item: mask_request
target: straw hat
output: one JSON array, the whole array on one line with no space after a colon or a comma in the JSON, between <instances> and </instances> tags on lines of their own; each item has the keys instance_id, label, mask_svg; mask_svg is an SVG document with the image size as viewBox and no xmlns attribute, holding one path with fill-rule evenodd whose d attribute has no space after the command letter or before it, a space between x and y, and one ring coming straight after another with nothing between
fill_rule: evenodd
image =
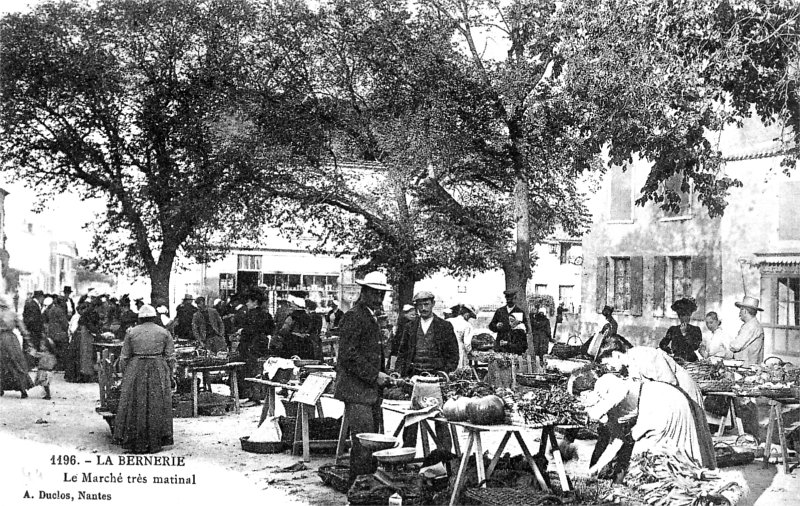
<instances>
[{"instance_id":1,"label":"straw hat","mask_svg":"<svg viewBox=\"0 0 800 506\"><path fill-rule=\"evenodd\" d=\"M741 308L748 308L753 309L757 311L763 311L763 308L759 308L759 299L755 298L751 296L744 296L741 303L737 302L735 304L736 307Z\"/></svg>"},{"instance_id":2,"label":"straw hat","mask_svg":"<svg viewBox=\"0 0 800 506\"><path fill-rule=\"evenodd\" d=\"M382 272L374 271L369 273L361 280L356 280L356 283L362 286L366 286L378 290L383 291L387 291L391 289L386 277Z\"/></svg>"}]
</instances>

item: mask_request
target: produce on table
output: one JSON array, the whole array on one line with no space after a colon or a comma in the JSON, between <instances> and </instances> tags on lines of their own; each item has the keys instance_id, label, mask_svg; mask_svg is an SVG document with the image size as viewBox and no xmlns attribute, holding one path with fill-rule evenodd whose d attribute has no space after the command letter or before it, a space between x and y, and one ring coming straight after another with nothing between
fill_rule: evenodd
<instances>
[{"instance_id":1,"label":"produce on table","mask_svg":"<svg viewBox=\"0 0 800 506\"><path fill-rule=\"evenodd\" d=\"M523 395L516 403L517 410L528 424L535 424L556 423L560 425L582 425L586 423L586 414L583 406L577 397L557 387L552 387L548 389L533 389Z\"/></svg>"},{"instance_id":2,"label":"produce on table","mask_svg":"<svg viewBox=\"0 0 800 506\"><path fill-rule=\"evenodd\" d=\"M745 493L739 480L721 478L719 473L699 466L682 454L671 454L646 452L633 457L624 483L638 492L645 503L660 506L699 506L736 503L732 499Z\"/></svg>"},{"instance_id":3,"label":"produce on table","mask_svg":"<svg viewBox=\"0 0 800 506\"><path fill-rule=\"evenodd\" d=\"M442 409L445 418L452 421L469 421L476 424L483 425L489 425L503 423L505 420L505 405L502 399L495 395L487 395L478 398L460 397L456 399L449 399L444 405Z\"/></svg>"},{"instance_id":4,"label":"produce on table","mask_svg":"<svg viewBox=\"0 0 800 506\"><path fill-rule=\"evenodd\" d=\"M472 399L468 397L457 397L459 398L450 399L446 401L442 409L445 418L452 421L468 421L467 407L472 401Z\"/></svg>"},{"instance_id":5,"label":"produce on table","mask_svg":"<svg viewBox=\"0 0 800 506\"><path fill-rule=\"evenodd\" d=\"M444 395L447 399L461 397L479 397L494 394L495 390L492 386L484 382L461 380L459 381L450 381L445 387Z\"/></svg>"},{"instance_id":6,"label":"produce on table","mask_svg":"<svg viewBox=\"0 0 800 506\"><path fill-rule=\"evenodd\" d=\"M449 381L473 381L477 380L477 378L474 369L471 367L461 367L448 374Z\"/></svg>"},{"instance_id":7,"label":"produce on table","mask_svg":"<svg viewBox=\"0 0 800 506\"><path fill-rule=\"evenodd\" d=\"M467 405L467 415L469 420L473 423L480 425L491 425L505 422L505 405L502 399L495 395L489 395L474 399Z\"/></svg>"}]
</instances>

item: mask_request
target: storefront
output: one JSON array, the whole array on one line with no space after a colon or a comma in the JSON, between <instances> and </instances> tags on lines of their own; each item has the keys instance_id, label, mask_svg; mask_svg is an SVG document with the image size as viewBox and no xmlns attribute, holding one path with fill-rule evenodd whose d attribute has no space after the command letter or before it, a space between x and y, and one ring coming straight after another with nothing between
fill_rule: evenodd
<instances>
[{"instance_id":1,"label":"storefront","mask_svg":"<svg viewBox=\"0 0 800 506\"><path fill-rule=\"evenodd\" d=\"M800 254L756 254L758 261L761 278L761 306L764 310L760 316L760 320L765 332L765 349L776 355L795 357L800 357Z\"/></svg>"}]
</instances>

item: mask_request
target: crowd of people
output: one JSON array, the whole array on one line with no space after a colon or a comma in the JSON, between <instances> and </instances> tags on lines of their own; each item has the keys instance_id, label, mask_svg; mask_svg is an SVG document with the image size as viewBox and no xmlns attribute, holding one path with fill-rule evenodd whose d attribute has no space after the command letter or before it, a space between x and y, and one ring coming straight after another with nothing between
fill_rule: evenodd
<instances>
[{"instance_id":1,"label":"crowd of people","mask_svg":"<svg viewBox=\"0 0 800 506\"><path fill-rule=\"evenodd\" d=\"M172 443L172 392L175 387L175 344L193 345L212 354L234 353L247 364L241 378L261 374L260 358L271 356L323 360L322 337L330 330L339 336L334 396L343 402L353 433L377 432L382 424L380 405L382 388L392 383L392 371L404 377L443 371L448 373L468 364L474 335L472 324L477 315L475 307L461 303L449 308L445 319L433 313L436 297L431 291L416 292L411 303L402 307L394 328L387 332L382 300L389 287L383 274L374 271L358 281L362 292L352 308L345 313L332 301L324 312L301 290L278 302L275 316L270 313L265 293L257 287L224 301L186 295L172 318L164 305L155 306L122 295L119 300L89 292L73 303L69 286L60 294L33 293L20 318L5 297L0 297L0 394L17 389L24 398L33 386L42 386L47 399L53 370L64 370L66 381L91 381L95 379L93 342L100 336L124 339L119 363L123 378L113 439L123 447L133 452L155 452ZM581 350L601 366L604 374L571 381L570 390L581 397L590 415L602 423L589 472L621 480L631 454L663 447L679 451L709 469L716 466L701 390L681 364L708 357L741 359L746 366L762 362L764 334L758 321L759 300L747 296L737 304L743 324L735 336L725 333L717 313L705 314L706 336L690 321L698 306L692 299L680 299L671 304L680 322L669 328L657 347L636 346L620 335L612 306L602 310L606 323ZM517 292L505 291L506 304L496 310L488 328L495 333L494 351L518 354L528 351L528 334L533 335L533 355L542 359L554 337L544 307L533 307L530 314L516 303ZM350 478L373 471L374 463L356 438L351 454ZM242 381L239 386L242 397L258 404L261 391ZM435 428L444 444L451 438L443 423ZM404 435L405 444L413 446L416 433L408 430ZM37 362L35 382L28 374Z\"/></svg>"}]
</instances>

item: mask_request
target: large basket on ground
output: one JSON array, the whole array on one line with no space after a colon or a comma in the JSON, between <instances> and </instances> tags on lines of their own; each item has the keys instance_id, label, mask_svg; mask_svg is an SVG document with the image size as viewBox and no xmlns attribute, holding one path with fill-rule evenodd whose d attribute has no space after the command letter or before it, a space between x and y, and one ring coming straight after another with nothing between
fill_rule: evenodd
<instances>
[{"instance_id":1,"label":"large basket on ground","mask_svg":"<svg viewBox=\"0 0 800 506\"><path fill-rule=\"evenodd\" d=\"M242 450L252 453L269 454L283 452L286 448L285 443L281 441L275 442L253 442L249 441L249 436L240 437L240 441Z\"/></svg>"},{"instance_id":2,"label":"large basket on ground","mask_svg":"<svg viewBox=\"0 0 800 506\"><path fill-rule=\"evenodd\" d=\"M582 345L577 337L578 336L571 336L566 343L560 342L554 344L549 354L560 359L569 359L577 357L581 355L581 349Z\"/></svg>"}]
</instances>

